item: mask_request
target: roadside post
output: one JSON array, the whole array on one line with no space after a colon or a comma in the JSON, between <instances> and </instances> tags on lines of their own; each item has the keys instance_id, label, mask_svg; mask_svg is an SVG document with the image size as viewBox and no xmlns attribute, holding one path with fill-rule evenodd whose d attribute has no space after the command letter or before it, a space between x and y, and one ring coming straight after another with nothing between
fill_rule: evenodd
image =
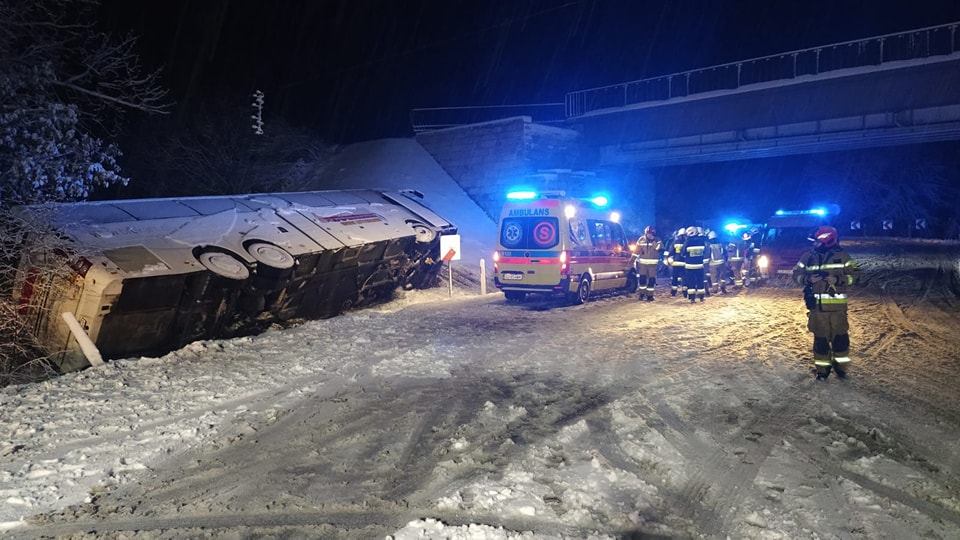
<instances>
[{"instance_id":1,"label":"roadside post","mask_svg":"<svg viewBox=\"0 0 960 540\"><path fill-rule=\"evenodd\" d=\"M486 295L487 293L486 274L485 259L481 258L480 261L480 292L481 296Z\"/></svg>"},{"instance_id":2,"label":"roadside post","mask_svg":"<svg viewBox=\"0 0 960 540\"><path fill-rule=\"evenodd\" d=\"M452 235L444 235L440 237L440 253L443 254L442 259L448 266L448 293L451 298L453 291L452 280L452 262L461 259L460 252L460 234L454 234Z\"/></svg>"}]
</instances>

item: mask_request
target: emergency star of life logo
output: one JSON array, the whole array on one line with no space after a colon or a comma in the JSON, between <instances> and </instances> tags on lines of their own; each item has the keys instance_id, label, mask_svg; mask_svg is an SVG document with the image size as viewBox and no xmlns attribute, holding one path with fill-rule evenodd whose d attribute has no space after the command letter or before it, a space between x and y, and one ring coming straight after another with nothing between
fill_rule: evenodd
<instances>
[{"instance_id":1,"label":"emergency star of life logo","mask_svg":"<svg viewBox=\"0 0 960 540\"><path fill-rule=\"evenodd\" d=\"M537 224L534 228L533 232L536 242L541 245L551 245L555 243L557 232L556 227L550 222L545 221Z\"/></svg>"},{"instance_id":2,"label":"emergency star of life logo","mask_svg":"<svg viewBox=\"0 0 960 540\"><path fill-rule=\"evenodd\" d=\"M518 244L522 236L522 230L519 224L515 223L509 223L506 227L504 231L504 237L506 241L510 244Z\"/></svg>"}]
</instances>

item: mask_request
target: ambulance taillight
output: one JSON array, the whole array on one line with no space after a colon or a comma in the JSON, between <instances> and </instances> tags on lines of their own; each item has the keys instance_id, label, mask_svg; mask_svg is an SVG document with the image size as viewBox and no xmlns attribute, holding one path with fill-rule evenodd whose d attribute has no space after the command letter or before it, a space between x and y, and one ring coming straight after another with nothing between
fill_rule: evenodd
<instances>
[{"instance_id":1,"label":"ambulance taillight","mask_svg":"<svg viewBox=\"0 0 960 540\"><path fill-rule=\"evenodd\" d=\"M499 251L494 251L492 256L494 273L498 273L498 263L500 259L500 256Z\"/></svg>"},{"instance_id":2,"label":"ambulance taillight","mask_svg":"<svg viewBox=\"0 0 960 540\"><path fill-rule=\"evenodd\" d=\"M565 275L569 273L569 269L567 261L568 261L568 256L565 250L560 252L561 274Z\"/></svg>"}]
</instances>

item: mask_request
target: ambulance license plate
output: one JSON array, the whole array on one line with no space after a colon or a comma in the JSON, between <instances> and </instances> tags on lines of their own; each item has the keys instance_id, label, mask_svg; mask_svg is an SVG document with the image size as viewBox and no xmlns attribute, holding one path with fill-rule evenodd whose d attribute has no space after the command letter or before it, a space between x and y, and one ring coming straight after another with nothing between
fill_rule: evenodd
<instances>
[{"instance_id":1,"label":"ambulance license plate","mask_svg":"<svg viewBox=\"0 0 960 540\"><path fill-rule=\"evenodd\" d=\"M502 273L501 278L504 280L522 280L523 278L523 274L517 273Z\"/></svg>"}]
</instances>

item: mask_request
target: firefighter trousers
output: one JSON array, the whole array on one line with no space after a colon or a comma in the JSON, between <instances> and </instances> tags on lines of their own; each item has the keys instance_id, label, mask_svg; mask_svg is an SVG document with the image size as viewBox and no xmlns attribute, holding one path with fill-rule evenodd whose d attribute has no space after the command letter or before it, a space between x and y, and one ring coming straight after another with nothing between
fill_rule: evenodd
<instances>
[{"instance_id":1,"label":"firefighter trousers","mask_svg":"<svg viewBox=\"0 0 960 540\"><path fill-rule=\"evenodd\" d=\"M729 269L732 276L734 286L739 288L743 287L744 283L742 274L743 262L742 260L730 260L729 263Z\"/></svg>"},{"instance_id":2,"label":"firefighter trousers","mask_svg":"<svg viewBox=\"0 0 960 540\"><path fill-rule=\"evenodd\" d=\"M815 367L819 370L828 370L832 366L845 371L847 365L850 361L849 354L849 328L846 307L833 311L821 311L819 308L808 312L808 328L814 335L813 349Z\"/></svg>"},{"instance_id":3,"label":"firefighter trousers","mask_svg":"<svg viewBox=\"0 0 960 540\"><path fill-rule=\"evenodd\" d=\"M640 296L653 298L655 290L657 271L657 264L638 264L638 281L640 289Z\"/></svg>"},{"instance_id":4,"label":"firefighter trousers","mask_svg":"<svg viewBox=\"0 0 960 540\"><path fill-rule=\"evenodd\" d=\"M684 289L683 284L683 278L685 270L683 265L675 264L671 266L671 295L675 297L679 290Z\"/></svg>"},{"instance_id":5,"label":"firefighter trousers","mask_svg":"<svg viewBox=\"0 0 960 540\"><path fill-rule=\"evenodd\" d=\"M708 280L710 291L715 294L719 290L725 290L725 285L722 274L722 263L711 262L709 265L709 278Z\"/></svg>"},{"instance_id":6,"label":"firefighter trousers","mask_svg":"<svg viewBox=\"0 0 960 540\"><path fill-rule=\"evenodd\" d=\"M692 267L688 266L685 270L684 281L687 285L687 296L692 299L695 295L702 299L705 295L705 282L703 265L699 264Z\"/></svg>"}]
</instances>

